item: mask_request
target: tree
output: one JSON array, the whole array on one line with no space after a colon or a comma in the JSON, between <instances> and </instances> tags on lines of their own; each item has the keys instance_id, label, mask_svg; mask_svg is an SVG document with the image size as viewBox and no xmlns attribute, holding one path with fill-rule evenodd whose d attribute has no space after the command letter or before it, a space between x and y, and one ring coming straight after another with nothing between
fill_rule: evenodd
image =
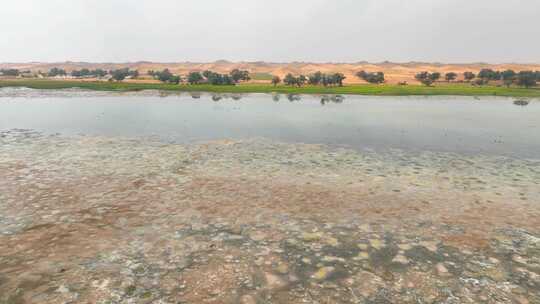
<instances>
[{"instance_id":1,"label":"tree","mask_svg":"<svg viewBox=\"0 0 540 304\"><path fill-rule=\"evenodd\" d=\"M304 85L307 81L307 77L304 75L300 75L297 79L297 84L299 87Z\"/></svg>"},{"instance_id":2,"label":"tree","mask_svg":"<svg viewBox=\"0 0 540 304\"><path fill-rule=\"evenodd\" d=\"M103 77L108 74L107 73L107 72L101 69L91 70L84 68L80 70L74 70L70 72L71 76L76 77Z\"/></svg>"},{"instance_id":3,"label":"tree","mask_svg":"<svg viewBox=\"0 0 540 304\"><path fill-rule=\"evenodd\" d=\"M295 77L290 73L286 75L283 81L285 84L291 86L296 85L297 81L296 77Z\"/></svg>"},{"instance_id":4,"label":"tree","mask_svg":"<svg viewBox=\"0 0 540 304\"><path fill-rule=\"evenodd\" d=\"M439 80L441 76L441 73L437 72L434 72L429 75L429 76L433 82L435 82Z\"/></svg>"},{"instance_id":5,"label":"tree","mask_svg":"<svg viewBox=\"0 0 540 304\"><path fill-rule=\"evenodd\" d=\"M174 75L168 70L170 69L164 69L163 71L156 73L157 79L163 82L169 82L172 76Z\"/></svg>"},{"instance_id":6,"label":"tree","mask_svg":"<svg viewBox=\"0 0 540 304\"><path fill-rule=\"evenodd\" d=\"M432 74L426 71L425 71L417 74L415 77L418 81L427 86L431 86L433 83L434 82Z\"/></svg>"},{"instance_id":7,"label":"tree","mask_svg":"<svg viewBox=\"0 0 540 304\"><path fill-rule=\"evenodd\" d=\"M356 76L364 80L369 83L379 84L384 82L385 81L385 77L383 72L370 73L363 71L361 71L356 73Z\"/></svg>"},{"instance_id":8,"label":"tree","mask_svg":"<svg viewBox=\"0 0 540 304\"><path fill-rule=\"evenodd\" d=\"M215 72L213 72L209 70L206 70L202 72L202 76L207 79L211 78L214 73Z\"/></svg>"},{"instance_id":9,"label":"tree","mask_svg":"<svg viewBox=\"0 0 540 304\"><path fill-rule=\"evenodd\" d=\"M336 84L341 87L343 86L343 79L344 81L347 77L344 75L340 73L336 73L331 76L333 84Z\"/></svg>"},{"instance_id":10,"label":"tree","mask_svg":"<svg viewBox=\"0 0 540 304\"><path fill-rule=\"evenodd\" d=\"M241 81L247 81L251 80L250 76L249 75L249 71L245 70L234 69L234 70L230 72L230 76L234 82L235 83L237 83Z\"/></svg>"},{"instance_id":11,"label":"tree","mask_svg":"<svg viewBox=\"0 0 540 304\"><path fill-rule=\"evenodd\" d=\"M281 78L278 76L273 76L271 82L274 86L274 87L278 85L281 81Z\"/></svg>"},{"instance_id":12,"label":"tree","mask_svg":"<svg viewBox=\"0 0 540 304\"><path fill-rule=\"evenodd\" d=\"M204 79L200 72L190 72L187 79L188 83L192 84L198 84Z\"/></svg>"},{"instance_id":13,"label":"tree","mask_svg":"<svg viewBox=\"0 0 540 304\"><path fill-rule=\"evenodd\" d=\"M229 75L216 73L212 71L207 70L202 73L202 75L206 80L207 83L214 85L234 85L235 83L233 78Z\"/></svg>"},{"instance_id":14,"label":"tree","mask_svg":"<svg viewBox=\"0 0 540 304\"><path fill-rule=\"evenodd\" d=\"M169 83L178 84L181 82L181 77L177 75L174 75L170 77L169 82Z\"/></svg>"},{"instance_id":15,"label":"tree","mask_svg":"<svg viewBox=\"0 0 540 304\"><path fill-rule=\"evenodd\" d=\"M235 85L234 79L229 75L224 74L223 76L222 74L222 83L220 84L225 85Z\"/></svg>"},{"instance_id":16,"label":"tree","mask_svg":"<svg viewBox=\"0 0 540 304\"><path fill-rule=\"evenodd\" d=\"M501 77L505 85L508 87L515 81L516 73L512 70L509 69L502 72L501 73Z\"/></svg>"},{"instance_id":17,"label":"tree","mask_svg":"<svg viewBox=\"0 0 540 304\"><path fill-rule=\"evenodd\" d=\"M485 81L486 83L491 80L498 80L501 78L501 74L499 71L495 71L491 69L483 69L479 72L478 77L479 78Z\"/></svg>"},{"instance_id":18,"label":"tree","mask_svg":"<svg viewBox=\"0 0 540 304\"><path fill-rule=\"evenodd\" d=\"M132 77L131 78L135 79L139 77L139 71L137 70L129 70L128 68L128 75Z\"/></svg>"},{"instance_id":19,"label":"tree","mask_svg":"<svg viewBox=\"0 0 540 304\"><path fill-rule=\"evenodd\" d=\"M22 73L17 69L1 69L0 71L0 75L1 74L5 76L15 76L15 77L20 75Z\"/></svg>"},{"instance_id":20,"label":"tree","mask_svg":"<svg viewBox=\"0 0 540 304\"><path fill-rule=\"evenodd\" d=\"M341 87L343 86L343 80L347 79L346 78L343 73L335 73L333 76L334 83Z\"/></svg>"},{"instance_id":21,"label":"tree","mask_svg":"<svg viewBox=\"0 0 540 304\"><path fill-rule=\"evenodd\" d=\"M166 83L171 83L176 84L180 83L181 79L179 75L174 75L168 70L170 69L165 69L162 71L148 71L149 76L150 75L154 77L153 78Z\"/></svg>"},{"instance_id":22,"label":"tree","mask_svg":"<svg viewBox=\"0 0 540 304\"><path fill-rule=\"evenodd\" d=\"M448 72L450 73L446 73L445 76L446 81L450 82L456 79L458 75L457 74L453 72Z\"/></svg>"},{"instance_id":23,"label":"tree","mask_svg":"<svg viewBox=\"0 0 540 304\"><path fill-rule=\"evenodd\" d=\"M464 78L465 80L470 82L470 81L476 77L476 75L472 72L464 72Z\"/></svg>"},{"instance_id":24,"label":"tree","mask_svg":"<svg viewBox=\"0 0 540 304\"><path fill-rule=\"evenodd\" d=\"M308 76L308 83L311 85L318 85L322 83L323 78L323 74L319 71L315 72L315 73Z\"/></svg>"},{"instance_id":25,"label":"tree","mask_svg":"<svg viewBox=\"0 0 540 304\"><path fill-rule=\"evenodd\" d=\"M517 84L521 86L528 88L536 85L537 81L536 73L532 71L520 71L517 75Z\"/></svg>"},{"instance_id":26,"label":"tree","mask_svg":"<svg viewBox=\"0 0 540 304\"><path fill-rule=\"evenodd\" d=\"M100 78L106 76L107 74L107 72L102 69L97 69L92 72L95 76Z\"/></svg>"},{"instance_id":27,"label":"tree","mask_svg":"<svg viewBox=\"0 0 540 304\"><path fill-rule=\"evenodd\" d=\"M126 69L116 69L118 70L111 71L112 80L113 79L117 81L121 81L125 79L128 75L128 70Z\"/></svg>"},{"instance_id":28,"label":"tree","mask_svg":"<svg viewBox=\"0 0 540 304\"><path fill-rule=\"evenodd\" d=\"M63 76L67 75L66 71L64 69L60 69L55 67L48 72L48 76L51 77L59 76Z\"/></svg>"},{"instance_id":29,"label":"tree","mask_svg":"<svg viewBox=\"0 0 540 304\"><path fill-rule=\"evenodd\" d=\"M89 69L85 68L84 68L80 70L72 70L70 74L74 77L86 77L91 76L93 75L91 71Z\"/></svg>"}]
</instances>

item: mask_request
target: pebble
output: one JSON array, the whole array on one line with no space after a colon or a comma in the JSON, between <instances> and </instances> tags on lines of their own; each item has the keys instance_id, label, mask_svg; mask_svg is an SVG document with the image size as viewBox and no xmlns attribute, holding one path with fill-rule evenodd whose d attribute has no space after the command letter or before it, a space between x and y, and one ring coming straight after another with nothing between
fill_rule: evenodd
<instances>
[{"instance_id":1,"label":"pebble","mask_svg":"<svg viewBox=\"0 0 540 304\"><path fill-rule=\"evenodd\" d=\"M271 290L280 289L286 287L288 283L280 277L271 273L266 273L264 274L266 283L267 289Z\"/></svg>"},{"instance_id":2,"label":"pebble","mask_svg":"<svg viewBox=\"0 0 540 304\"><path fill-rule=\"evenodd\" d=\"M440 263L439 262L436 266L437 273L442 276L446 275L448 274L448 270L447 269L444 265L445 264Z\"/></svg>"},{"instance_id":3,"label":"pebble","mask_svg":"<svg viewBox=\"0 0 540 304\"><path fill-rule=\"evenodd\" d=\"M378 250L385 246L383 242L381 240L377 239L370 239L369 241L371 246L376 249Z\"/></svg>"},{"instance_id":4,"label":"pebble","mask_svg":"<svg viewBox=\"0 0 540 304\"><path fill-rule=\"evenodd\" d=\"M409 264L409 260L404 256L400 254L396 255L392 261L395 262L406 265L407 264Z\"/></svg>"},{"instance_id":5,"label":"pebble","mask_svg":"<svg viewBox=\"0 0 540 304\"><path fill-rule=\"evenodd\" d=\"M327 279L335 270L335 268L330 266L326 266L328 267L323 267L321 268L316 272L312 275L312 278L316 280L321 281Z\"/></svg>"},{"instance_id":6,"label":"pebble","mask_svg":"<svg viewBox=\"0 0 540 304\"><path fill-rule=\"evenodd\" d=\"M253 296L249 295L245 295L241 297L240 302L242 304L257 304L257 302L255 298Z\"/></svg>"}]
</instances>

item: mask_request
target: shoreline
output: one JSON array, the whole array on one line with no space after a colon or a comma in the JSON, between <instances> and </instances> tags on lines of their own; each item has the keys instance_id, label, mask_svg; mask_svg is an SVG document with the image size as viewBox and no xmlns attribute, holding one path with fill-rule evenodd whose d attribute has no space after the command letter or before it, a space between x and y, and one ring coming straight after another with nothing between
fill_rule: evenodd
<instances>
[{"instance_id":1,"label":"shoreline","mask_svg":"<svg viewBox=\"0 0 540 304\"><path fill-rule=\"evenodd\" d=\"M93 81L36 80L35 80L0 80L0 88L11 87L23 87L35 89L49 89L47 90L78 88L99 91L131 91L154 90L186 92L233 93L270 93L293 94L332 94L355 95L384 96L484 96L521 97L540 97L540 88L513 88L490 86L475 87L467 84L440 84L432 86L409 85L405 86L395 85L371 85L367 84L357 85L346 85L342 87L325 87L315 86L293 87L281 85L276 86L260 84L243 84L234 86L200 85L181 85L158 83L107 82Z\"/></svg>"}]
</instances>

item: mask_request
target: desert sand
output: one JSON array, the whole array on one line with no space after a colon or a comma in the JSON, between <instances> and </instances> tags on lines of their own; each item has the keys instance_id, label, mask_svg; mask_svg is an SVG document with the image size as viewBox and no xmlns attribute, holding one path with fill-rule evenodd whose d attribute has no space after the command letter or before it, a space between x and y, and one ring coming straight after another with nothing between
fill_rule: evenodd
<instances>
[{"instance_id":1,"label":"desert sand","mask_svg":"<svg viewBox=\"0 0 540 304\"><path fill-rule=\"evenodd\" d=\"M181 62L177 63L138 62L126 63L98 63L76 62L48 63L35 62L29 63L0 63L0 68L16 68L21 70L46 71L54 67L62 68L68 71L85 68L92 69L99 68L108 70L126 67L138 70L144 74L149 70L161 70L167 68L174 73L184 75L192 71L198 71L211 70L222 73L226 73L236 68L249 70L252 74L257 73L276 75L282 77L289 73L306 75L319 71L327 73L339 72L345 74L347 78L345 82L350 84L364 82L355 76L358 71L365 70L369 72L381 71L385 73L387 82L394 83L405 81L415 83L414 75L422 71L439 72L443 74L447 72L455 72L459 74L458 80L462 78L463 72L468 71L477 72L484 68L490 68L496 70L512 69L516 71L527 70L540 70L540 64L517 64L513 63L501 64L476 63L460 64L428 63L417 62L401 63L384 62L380 63L359 62L353 63L315 63L303 62L281 63L257 62L233 62L222 60L216 62L206 63Z\"/></svg>"}]
</instances>

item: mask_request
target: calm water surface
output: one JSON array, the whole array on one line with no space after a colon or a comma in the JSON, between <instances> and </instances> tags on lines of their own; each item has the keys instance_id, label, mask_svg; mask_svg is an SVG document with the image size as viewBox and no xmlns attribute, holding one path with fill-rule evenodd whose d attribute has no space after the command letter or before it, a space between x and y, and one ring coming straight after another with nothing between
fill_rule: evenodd
<instances>
[{"instance_id":1,"label":"calm water surface","mask_svg":"<svg viewBox=\"0 0 540 304\"><path fill-rule=\"evenodd\" d=\"M161 95L155 92L121 94L72 91L44 91L13 89L0 89L0 130L29 129L49 134L71 135L75 134L138 137L157 136L167 141L188 142L221 139L239 139L261 137L290 142L316 143L346 146L363 149L391 148L499 155L527 158L540 159L540 102L533 100L526 106L514 104L514 99L490 97L379 97L345 96L338 98L319 96L297 96L258 94L237 96L202 94Z\"/></svg>"}]
</instances>

